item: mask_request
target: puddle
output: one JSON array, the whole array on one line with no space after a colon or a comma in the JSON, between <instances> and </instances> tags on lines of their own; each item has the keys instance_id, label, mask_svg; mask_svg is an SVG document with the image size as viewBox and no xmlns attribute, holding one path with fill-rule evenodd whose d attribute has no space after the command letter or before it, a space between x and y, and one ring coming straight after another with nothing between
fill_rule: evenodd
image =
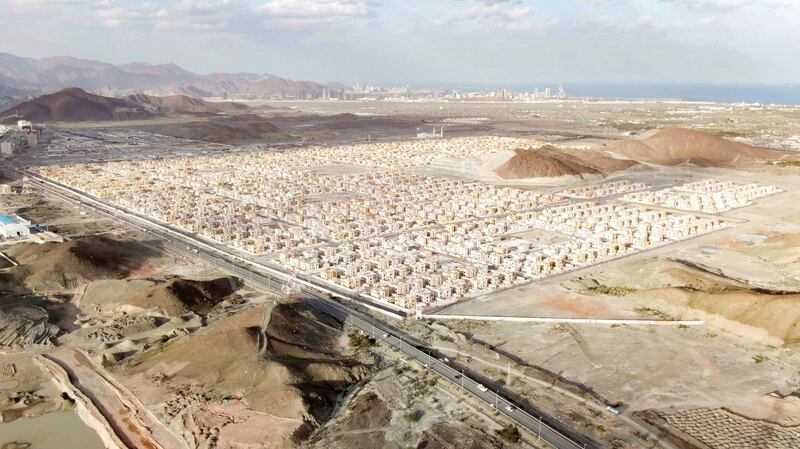
<instances>
[{"instance_id":1,"label":"puddle","mask_svg":"<svg viewBox=\"0 0 800 449\"><path fill-rule=\"evenodd\" d=\"M99 436L79 418L76 412L55 412L32 418L20 418L8 423L0 423L0 446L12 442L29 443L31 448L42 449L103 449L104 446Z\"/></svg>"}]
</instances>

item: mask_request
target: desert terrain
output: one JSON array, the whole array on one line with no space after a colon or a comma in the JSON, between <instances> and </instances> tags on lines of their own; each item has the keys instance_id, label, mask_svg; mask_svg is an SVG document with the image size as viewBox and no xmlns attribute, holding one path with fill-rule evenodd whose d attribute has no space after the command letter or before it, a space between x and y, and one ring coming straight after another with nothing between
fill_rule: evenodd
<instances>
[{"instance_id":1,"label":"desert terrain","mask_svg":"<svg viewBox=\"0 0 800 449\"><path fill-rule=\"evenodd\" d=\"M141 105L141 117L78 116L82 123L57 120L44 131L57 145L28 149L14 160L24 166L254 151L288 152L314 145L346 145L415 140L416 133L444 125L445 139L489 135L531 139L537 144L473 158L444 158L414 170L414 174L549 194L615 180L645 182L654 191L706 179L774 185L782 191L734 209L700 215L719 218L729 225L716 231L474 297L435 310L431 315L473 316L476 320L436 318L395 320L364 309L419 339L429 348L484 377L488 386L502 386L607 448L793 448L800 444L800 169L796 168L800 109L795 107L674 102L569 101L529 103L272 102L210 108L184 99L161 100L139 97L126 100ZM98 438L84 447L271 448L462 448L540 447L535 435L523 431L520 442L508 437L509 420L401 354L308 305L303 295L263 289L188 252L178 252L146 232L19 180L8 180L13 192L0 195L0 213L17 214L62 237L63 241L3 244L0 274L0 436L7 429L17 447L58 447L10 426L23 420L55 419L60 426ZM311 167L315 177L349 175L366 169L354 163ZM521 237L544 245L565 240L559 233L533 231ZM611 320L607 322L508 322L508 318Z\"/></svg>"}]
</instances>

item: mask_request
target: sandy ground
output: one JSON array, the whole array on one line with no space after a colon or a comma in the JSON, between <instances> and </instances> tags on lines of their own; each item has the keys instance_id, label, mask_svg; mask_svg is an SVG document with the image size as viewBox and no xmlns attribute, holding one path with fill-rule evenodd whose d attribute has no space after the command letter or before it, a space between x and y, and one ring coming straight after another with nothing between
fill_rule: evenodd
<instances>
[{"instance_id":1,"label":"sandy ground","mask_svg":"<svg viewBox=\"0 0 800 449\"><path fill-rule=\"evenodd\" d=\"M446 326L462 332L470 340L436 341L442 347L457 347L475 356L489 347L500 353L494 365L508 354L517 370L526 363L593 390L612 403L623 403L627 411L653 409L665 414L667 424L713 447L795 447L799 444L797 396L780 396L797 392L800 360L796 344L779 337L789 336L778 323L786 320L789 327L800 307L791 295L765 298L782 302L778 313L765 306L746 311L747 315L735 315L723 301L733 301L732 293L714 293L717 288L746 289L748 299L764 295L754 290L798 291L800 275L800 178L785 169L757 168L752 172L711 169L688 171L695 176L722 177L780 185L788 192L760 200L754 205L722 214L737 223L732 229L611 263L449 307L445 313L559 317L646 318L668 318L705 319L704 327L652 327L581 325L541 325L493 322L489 324L446 322ZM623 290L613 296L587 291L588 281ZM499 381L505 377L502 369L484 365ZM528 388L535 394L535 385L512 383L524 393ZM678 290L669 286L689 286L701 292ZM756 437L760 432L775 436L764 439ZM486 343L477 348L466 341ZM699 295L707 289L709 301ZM738 435L735 429L749 428Z\"/></svg>"}]
</instances>

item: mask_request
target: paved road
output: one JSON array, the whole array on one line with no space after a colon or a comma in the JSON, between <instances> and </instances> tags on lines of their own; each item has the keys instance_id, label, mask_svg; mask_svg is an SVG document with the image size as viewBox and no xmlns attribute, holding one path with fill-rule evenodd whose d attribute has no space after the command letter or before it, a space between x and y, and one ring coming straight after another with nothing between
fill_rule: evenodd
<instances>
[{"instance_id":1,"label":"paved road","mask_svg":"<svg viewBox=\"0 0 800 449\"><path fill-rule=\"evenodd\" d=\"M436 352L426 348L423 343L375 317L360 312L349 306L340 303L336 299L353 300L340 292L331 290L328 286L315 285L311 280L296 279L311 305L372 336L383 343L394 348L474 397L492 407L532 433L542 442L559 449L600 448L599 444L572 429L567 425L551 417L532 405L515 400L515 394L481 375L446 359ZM240 276L247 281L269 289L280 291L282 285L292 276L274 268L261 266L242 259L234 254L201 241L185 232L178 232L145 217L137 216L78 191L29 174L30 181L49 193L68 201L81 204L103 214L124 222L155 237L163 243L164 248L181 254L197 257Z\"/></svg>"}]
</instances>

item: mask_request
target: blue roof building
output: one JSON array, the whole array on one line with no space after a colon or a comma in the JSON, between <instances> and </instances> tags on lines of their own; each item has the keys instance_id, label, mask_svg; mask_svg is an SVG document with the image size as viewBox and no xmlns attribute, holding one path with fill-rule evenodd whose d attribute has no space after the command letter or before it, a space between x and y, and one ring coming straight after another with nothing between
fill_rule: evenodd
<instances>
[{"instance_id":1,"label":"blue roof building","mask_svg":"<svg viewBox=\"0 0 800 449\"><path fill-rule=\"evenodd\" d=\"M10 238L25 238L29 236L30 232L29 228L30 222L15 215L6 215L0 214L0 237L7 239Z\"/></svg>"}]
</instances>

